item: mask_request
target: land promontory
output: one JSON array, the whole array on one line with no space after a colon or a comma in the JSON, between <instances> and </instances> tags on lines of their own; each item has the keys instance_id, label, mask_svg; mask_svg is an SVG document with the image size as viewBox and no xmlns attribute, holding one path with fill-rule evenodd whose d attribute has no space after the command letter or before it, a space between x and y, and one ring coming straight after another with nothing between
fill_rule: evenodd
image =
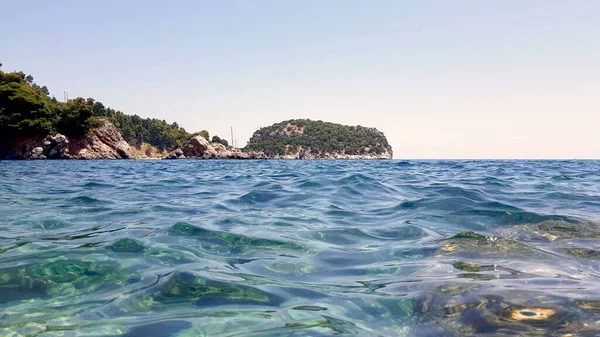
<instances>
[{"instance_id":1,"label":"land promontory","mask_svg":"<svg viewBox=\"0 0 600 337\"><path fill-rule=\"evenodd\" d=\"M137 115L129 115L111 108L92 98L79 97L72 99L65 97L60 101L51 95L47 87L38 85L31 76L21 72L4 72L0 70L0 159L135 159L150 158L181 159L187 158L210 159L392 159L392 149L383 133L374 128L359 126L351 126L305 119L288 120L261 128L254 133L245 147L241 149L229 146L228 142L216 135L210 136L207 130L190 133L176 123L154 118L143 118Z\"/></svg>"}]
</instances>

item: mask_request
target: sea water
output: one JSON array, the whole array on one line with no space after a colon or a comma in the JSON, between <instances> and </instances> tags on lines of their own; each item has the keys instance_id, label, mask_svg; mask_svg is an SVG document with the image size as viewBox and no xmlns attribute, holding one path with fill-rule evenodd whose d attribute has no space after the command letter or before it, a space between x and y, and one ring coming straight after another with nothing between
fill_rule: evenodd
<instances>
[{"instance_id":1,"label":"sea water","mask_svg":"<svg viewBox=\"0 0 600 337\"><path fill-rule=\"evenodd\" d=\"M504 336L600 336L600 161L128 161L0 161L0 336Z\"/></svg>"}]
</instances>

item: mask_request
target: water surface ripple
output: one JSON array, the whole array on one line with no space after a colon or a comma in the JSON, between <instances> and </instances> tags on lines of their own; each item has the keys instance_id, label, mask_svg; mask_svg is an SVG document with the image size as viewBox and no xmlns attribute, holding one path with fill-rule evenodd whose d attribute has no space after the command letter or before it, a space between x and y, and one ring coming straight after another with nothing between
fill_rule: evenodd
<instances>
[{"instance_id":1,"label":"water surface ripple","mask_svg":"<svg viewBox=\"0 0 600 337\"><path fill-rule=\"evenodd\" d=\"M600 336L600 161L204 161L0 161L0 336L462 336Z\"/></svg>"}]
</instances>

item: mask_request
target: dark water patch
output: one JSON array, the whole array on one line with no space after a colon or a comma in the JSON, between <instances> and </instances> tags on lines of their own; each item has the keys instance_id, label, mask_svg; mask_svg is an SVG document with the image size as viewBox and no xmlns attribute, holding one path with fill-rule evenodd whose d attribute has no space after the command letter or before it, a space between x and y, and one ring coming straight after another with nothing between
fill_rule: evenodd
<instances>
[{"instance_id":1,"label":"dark water patch","mask_svg":"<svg viewBox=\"0 0 600 337\"><path fill-rule=\"evenodd\" d=\"M327 308L318 306L311 306L308 305L304 306L299 306L292 308L293 310L310 311L323 311L327 310Z\"/></svg>"},{"instance_id":2,"label":"dark water patch","mask_svg":"<svg viewBox=\"0 0 600 337\"><path fill-rule=\"evenodd\" d=\"M136 326L132 328L126 333L121 336L126 337L162 337L175 336L178 332L187 329L193 326L189 321L175 320L167 321L159 322Z\"/></svg>"}]
</instances>

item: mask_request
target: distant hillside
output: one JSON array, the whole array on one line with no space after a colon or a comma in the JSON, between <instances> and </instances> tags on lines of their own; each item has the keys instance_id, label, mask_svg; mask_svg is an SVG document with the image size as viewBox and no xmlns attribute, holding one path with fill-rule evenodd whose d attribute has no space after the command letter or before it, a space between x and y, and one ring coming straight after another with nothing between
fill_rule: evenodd
<instances>
[{"instance_id":1,"label":"distant hillside","mask_svg":"<svg viewBox=\"0 0 600 337\"><path fill-rule=\"evenodd\" d=\"M358 126L350 126L320 121L314 121L306 119L296 119L281 122L257 130L250 139L245 149L251 151L262 152L271 158L344 158L351 159L392 158L392 149L383 133L374 128Z\"/></svg>"}]
</instances>

